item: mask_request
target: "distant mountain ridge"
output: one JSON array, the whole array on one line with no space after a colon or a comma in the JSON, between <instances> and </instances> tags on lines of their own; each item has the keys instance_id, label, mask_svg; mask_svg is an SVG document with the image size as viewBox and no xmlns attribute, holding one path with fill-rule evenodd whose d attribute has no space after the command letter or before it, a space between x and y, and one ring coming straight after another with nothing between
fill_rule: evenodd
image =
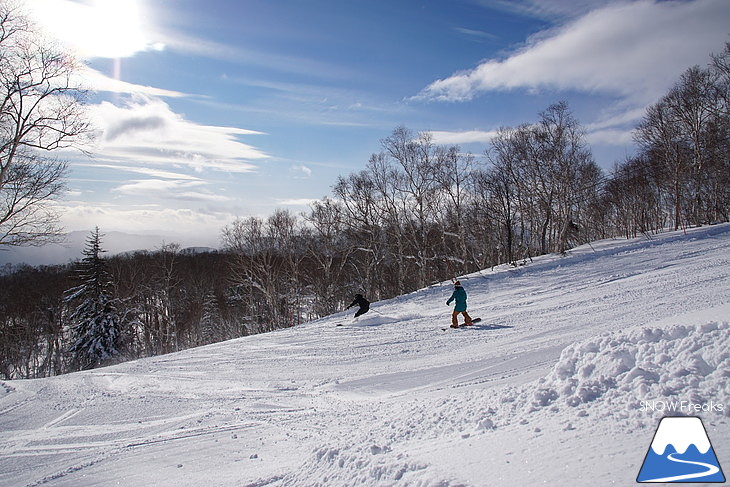
<instances>
[{"instance_id":1,"label":"distant mountain ridge","mask_svg":"<svg viewBox=\"0 0 730 487\"><path fill-rule=\"evenodd\" d=\"M206 239L202 238L194 241L190 237L182 236L155 234L132 234L116 231L104 232L102 229L102 247L106 252L107 256L138 251L155 251L167 244L179 244L184 252L195 253L214 251L218 250L213 246L216 237ZM0 246L0 266L7 264L20 264L24 263L32 266L49 265L62 265L82 258L82 252L90 231L74 231L67 233L63 244L49 244L39 247L20 247L4 249Z\"/></svg>"}]
</instances>

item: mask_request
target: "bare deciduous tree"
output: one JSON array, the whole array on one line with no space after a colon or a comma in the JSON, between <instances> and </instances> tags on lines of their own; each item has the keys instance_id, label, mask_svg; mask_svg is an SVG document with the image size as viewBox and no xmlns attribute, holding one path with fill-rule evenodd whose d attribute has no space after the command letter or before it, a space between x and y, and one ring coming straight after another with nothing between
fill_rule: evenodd
<instances>
[{"instance_id":1,"label":"bare deciduous tree","mask_svg":"<svg viewBox=\"0 0 730 487\"><path fill-rule=\"evenodd\" d=\"M702 224L727 219L728 198L727 183L730 164L727 156L730 127L727 105L727 95L730 82L727 69L727 47L726 54L714 57L714 64L709 68L692 67L685 71L669 93L647 109L647 113L637 128L635 137L643 152L658 162L663 174L660 179L673 204L673 222L675 230L685 224Z\"/></svg>"},{"instance_id":2,"label":"bare deciduous tree","mask_svg":"<svg viewBox=\"0 0 730 487\"><path fill-rule=\"evenodd\" d=\"M60 196L64 188L65 163L49 156L52 151L70 147L89 133L89 124L82 105L84 93L73 79L79 67L73 58L56 48L38 33L20 11L4 1L0 3L0 246L39 245L59 237L58 216L50 201Z\"/></svg>"},{"instance_id":3,"label":"bare deciduous tree","mask_svg":"<svg viewBox=\"0 0 730 487\"><path fill-rule=\"evenodd\" d=\"M507 261L511 263L514 261L514 226L517 219L517 185L518 181L515 175L515 170L520 164L520 154L518 133L520 129L501 128L492 141L491 148L485 152L486 159L491 162L492 166L489 171L479 173L477 179L478 194L483 195L485 201L482 205L490 210L503 228Z\"/></svg>"}]
</instances>

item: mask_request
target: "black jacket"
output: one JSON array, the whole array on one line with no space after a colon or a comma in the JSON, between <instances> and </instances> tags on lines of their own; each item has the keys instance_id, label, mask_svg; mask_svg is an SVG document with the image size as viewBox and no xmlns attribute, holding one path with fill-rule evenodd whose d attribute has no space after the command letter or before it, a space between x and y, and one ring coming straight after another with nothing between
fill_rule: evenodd
<instances>
[{"instance_id":1,"label":"black jacket","mask_svg":"<svg viewBox=\"0 0 730 487\"><path fill-rule=\"evenodd\" d=\"M361 294L356 294L354 301L347 307L350 308L356 305L357 305L361 308L365 309L369 309L369 301L362 296Z\"/></svg>"}]
</instances>

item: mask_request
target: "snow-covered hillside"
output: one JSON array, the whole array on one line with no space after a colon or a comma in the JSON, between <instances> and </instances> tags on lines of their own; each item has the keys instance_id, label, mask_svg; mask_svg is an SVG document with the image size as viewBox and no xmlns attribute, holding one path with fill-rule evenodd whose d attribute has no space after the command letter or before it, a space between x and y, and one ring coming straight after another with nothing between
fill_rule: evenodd
<instances>
[{"instance_id":1,"label":"snow-covered hillside","mask_svg":"<svg viewBox=\"0 0 730 487\"><path fill-rule=\"evenodd\" d=\"M446 283L375 305L355 323L348 312L294 328L102 369L43 380L5 382L0 389L0 485L13 486L415 486L633 485L660 419L670 408L701 417L726 476L730 460L730 225L720 225L632 240L608 240L574 249L566 256L544 256L521 268L501 267L461 278L469 296L469 313L484 320L473 328L441 331L449 324L451 284Z\"/></svg>"}]
</instances>

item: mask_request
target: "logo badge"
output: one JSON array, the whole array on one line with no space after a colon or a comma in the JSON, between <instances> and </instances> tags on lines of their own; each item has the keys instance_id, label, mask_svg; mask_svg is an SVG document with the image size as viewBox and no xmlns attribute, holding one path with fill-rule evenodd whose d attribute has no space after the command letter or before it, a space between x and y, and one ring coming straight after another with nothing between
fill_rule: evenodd
<instances>
[{"instance_id":1,"label":"logo badge","mask_svg":"<svg viewBox=\"0 0 730 487\"><path fill-rule=\"evenodd\" d=\"M637 478L638 483L692 482L711 483L724 483L726 479L720 466L701 419L697 417L664 417L660 421Z\"/></svg>"}]
</instances>

